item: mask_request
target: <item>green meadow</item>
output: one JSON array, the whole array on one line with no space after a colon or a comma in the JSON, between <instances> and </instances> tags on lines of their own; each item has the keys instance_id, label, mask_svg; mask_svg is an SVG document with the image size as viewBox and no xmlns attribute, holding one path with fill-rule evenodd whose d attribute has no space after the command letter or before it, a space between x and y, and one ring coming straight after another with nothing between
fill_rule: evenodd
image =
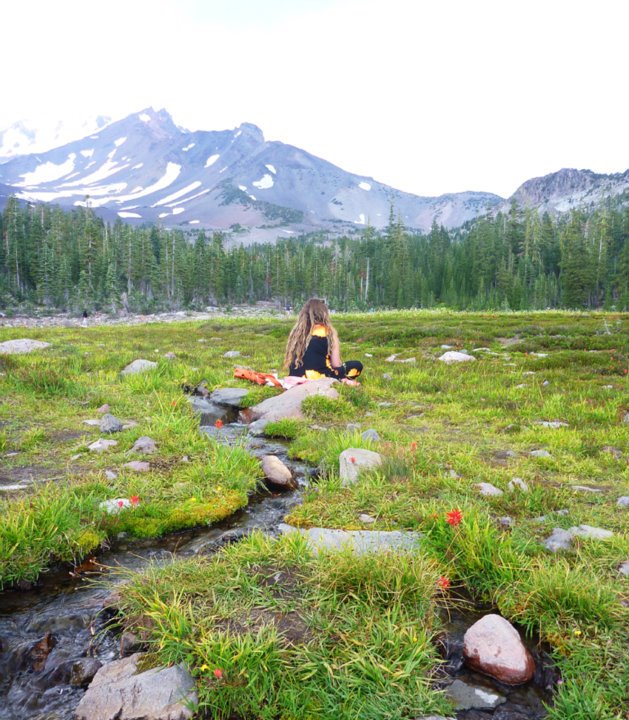
<instances>
[{"instance_id":1,"label":"green meadow","mask_svg":"<svg viewBox=\"0 0 629 720\"><path fill-rule=\"evenodd\" d=\"M211 717L278 718L409 718L449 712L448 700L433 685L441 660L435 646L449 608L490 606L551 649L562 678L548 716L553 720L621 720L627 708L629 581L619 570L629 559L628 512L618 499L629 495L629 315L609 313L459 313L444 311L399 311L334 316L344 359L360 359L365 365L360 388L341 387L339 400L311 398L304 404L306 420L285 420L266 427L266 433L287 440L290 456L316 466L319 476L286 521L301 527L417 531L423 535L418 551L402 555L314 555L301 538L254 535L207 558L180 561L128 577L120 598L121 624L146 636L159 662L185 662L198 681L201 708ZM26 337L51 343L50 348L30 354L0 356L0 485L27 484L27 489L3 493L0 526L0 589L34 579L58 562L76 563L121 534L142 539L217 522L238 510L261 485L260 465L239 445L226 446L201 433L184 387L248 387L248 405L279 391L232 379L234 362L266 372L279 369L292 318L259 317L164 324L60 328L0 328L0 341ZM337 458L344 449L362 447L380 452L385 460L379 471L366 474L352 487L341 487ZM138 424L110 436L118 445L99 453L87 448L102 435L87 423L106 402L117 419ZM571 549L552 553L542 543L556 529L583 525L612 531L606 540L574 537ZM477 361L450 365L438 361L444 345L473 354ZM119 371L138 357L158 362L156 370L123 378ZM135 497L134 506L110 516L98 506L104 500ZM158 452L146 458L130 452L140 436L151 436ZM133 472L125 463L147 459L150 472ZM503 493L485 497L477 484L488 482ZM381 440L363 440L363 431L375 429ZM452 510L460 510L460 525L446 522ZM242 353L237 359L223 357L231 349Z\"/></svg>"}]
</instances>

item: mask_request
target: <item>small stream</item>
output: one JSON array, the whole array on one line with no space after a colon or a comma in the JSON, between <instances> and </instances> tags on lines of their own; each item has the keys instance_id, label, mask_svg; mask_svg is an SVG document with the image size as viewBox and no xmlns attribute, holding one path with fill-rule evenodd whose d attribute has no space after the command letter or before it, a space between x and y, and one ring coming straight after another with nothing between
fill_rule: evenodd
<instances>
[{"instance_id":1,"label":"small stream","mask_svg":"<svg viewBox=\"0 0 629 720\"><path fill-rule=\"evenodd\" d=\"M91 676L98 667L121 656L120 638L106 630L107 614L104 610L117 582L116 567L138 572L150 564L167 564L174 559L212 553L229 543L237 541L256 529L273 534L291 507L301 502L302 491L311 479L312 471L305 465L287 459L285 443L249 435L246 426L234 421L234 413L226 412L220 434L213 425L202 425L201 430L227 443L242 442L253 456L275 454L290 467L299 484L298 489L282 493L262 492L251 498L249 505L225 521L210 528L178 533L159 540L129 543L119 542L98 556L98 563L114 571L107 574L108 582L91 583L89 572L83 577L72 577L66 566L45 574L33 588L0 592L0 699L0 720L71 720ZM542 702L549 702L556 678L549 659L528 644L536 659L537 671L534 681L524 686L512 688L465 669L462 657L462 639L464 631L483 613L470 613L451 615L439 645L446 662L439 684L444 687L455 677L487 691L505 696L506 700L493 711L473 709L458 711L456 717L462 720L536 720L545 717ZM202 414L201 422L214 422L207 414Z\"/></svg>"}]
</instances>

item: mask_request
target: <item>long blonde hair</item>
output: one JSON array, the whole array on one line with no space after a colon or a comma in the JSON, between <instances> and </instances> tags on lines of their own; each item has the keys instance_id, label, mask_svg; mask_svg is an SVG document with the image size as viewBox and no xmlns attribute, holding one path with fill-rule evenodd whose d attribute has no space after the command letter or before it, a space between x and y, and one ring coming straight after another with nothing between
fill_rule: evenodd
<instances>
[{"instance_id":1,"label":"long blonde hair","mask_svg":"<svg viewBox=\"0 0 629 720\"><path fill-rule=\"evenodd\" d=\"M305 303L300 312L294 326L290 332L287 344L283 367L287 370L293 362L297 368L303 363L303 357L309 342L312 329L315 325L324 325L328 330L328 347L329 353L338 341L338 335L331 323L330 314L325 301L317 298L312 298Z\"/></svg>"}]
</instances>

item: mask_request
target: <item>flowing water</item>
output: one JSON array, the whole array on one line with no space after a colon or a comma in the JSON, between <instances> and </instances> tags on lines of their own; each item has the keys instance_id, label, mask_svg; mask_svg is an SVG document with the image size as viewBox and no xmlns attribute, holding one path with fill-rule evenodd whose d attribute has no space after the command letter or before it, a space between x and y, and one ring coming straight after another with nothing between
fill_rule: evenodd
<instances>
[{"instance_id":1,"label":"flowing water","mask_svg":"<svg viewBox=\"0 0 629 720\"><path fill-rule=\"evenodd\" d=\"M300 502L302 489L311 479L307 466L287 460L285 444L248 435L246 427L236 423L229 414L220 433L221 442L242 442L253 455L275 454L289 466L299 481L298 489L281 494L269 492L256 495L246 507L224 522L208 529L175 534L159 540L125 545L120 543L98 557L98 564L113 569L100 575L107 582L92 583L88 573L73 578L66 567L47 574L34 587L0 594L0 720L71 720L85 690L83 678L100 663L104 664L120 657L120 639L106 629L106 604L120 579L114 569L140 570L151 563L169 563L174 559L215 552L224 544L237 541L255 529L273 534L291 507ZM462 710L455 715L461 720L536 720L545 716L541 701L549 702L556 679L548 658L532 648L538 669L534 681L522 687L510 688L479 674L466 671L462 658L462 637L466 628L480 616L471 612L450 617L440 644L446 662L441 685L449 684L453 676L492 693L502 694L507 700L494 710ZM219 433L212 425L201 429L211 435Z\"/></svg>"}]
</instances>

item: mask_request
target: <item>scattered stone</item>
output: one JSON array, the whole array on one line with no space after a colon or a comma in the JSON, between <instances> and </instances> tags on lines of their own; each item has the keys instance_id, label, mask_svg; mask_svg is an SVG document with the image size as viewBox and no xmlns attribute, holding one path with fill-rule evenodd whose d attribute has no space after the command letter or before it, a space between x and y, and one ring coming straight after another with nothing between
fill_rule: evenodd
<instances>
[{"instance_id":1,"label":"scattered stone","mask_svg":"<svg viewBox=\"0 0 629 720\"><path fill-rule=\"evenodd\" d=\"M117 473L111 470L105 470L105 478L111 481L115 480L118 476Z\"/></svg>"},{"instance_id":2,"label":"scattered stone","mask_svg":"<svg viewBox=\"0 0 629 720\"><path fill-rule=\"evenodd\" d=\"M601 489L588 486L580 485L574 485L573 484L572 489L584 492L596 493L600 493L603 492Z\"/></svg>"},{"instance_id":3,"label":"scattered stone","mask_svg":"<svg viewBox=\"0 0 629 720\"><path fill-rule=\"evenodd\" d=\"M476 483L474 486L478 488L481 494L485 496L499 496L503 495L503 491L496 487L490 483L484 482Z\"/></svg>"},{"instance_id":4,"label":"scattered stone","mask_svg":"<svg viewBox=\"0 0 629 720\"><path fill-rule=\"evenodd\" d=\"M559 528L554 528L552 533L543 543L544 547L552 552L556 552L560 550L569 550L572 545L572 534L567 530Z\"/></svg>"},{"instance_id":5,"label":"scattered stone","mask_svg":"<svg viewBox=\"0 0 629 720\"><path fill-rule=\"evenodd\" d=\"M152 370L156 369L159 365L155 362L144 359L136 359L129 364L121 371L121 375L125 376L128 375L141 373Z\"/></svg>"},{"instance_id":6,"label":"scattered stone","mask_svg":"<svg viewBox=\"0 0 629 720\"><path fill-rule=\"evenodd\" d=\"M176 355L174 352L169 352L164 355L164 358L170 361L175 360L177 356Z\"/></svg>"},{"instance_id":7,"label":"scattered stone","mask_svg":"<svg viewBox=\"0 0 629 720\"><path fill-rule=\"evenodd\" d=\"M618 448L613 446L604 446L601 451L612 455L617 460L621 459L623 455L622 451Z\"/></svg>"},{"instance_id":8,"label":"scattered stone","mask_svg":"<svg viewBox=\"0 0 629 720\"><path fill-rule=\"evenodd\" d=\"M446 350L450 350L455 346L453 346L446 344L442 344L440 347L441 349Z\"/></svg>"},{"instance_id":9,"label":"scattered stone","mask_svg":"<svg viewBox=\"0 0 629 720\"><path fill-rule=\"evenodd\" d=\"M462 352L452 351L448 351L438 358L438 360L448 364L458 363L463 362L476 361L476 358L472 356Z\"/></svg>"},{"instance_id":10,"label":"scattered stone","mask_svg":"<svg viewBox=\"0 0 629 720\"><path fill-rule=\"evenodd\" d=\"M497 451L494 455L495 458L501 460L517 458L518 454L514 451L509 449L505 450Z\"/></svg>"},{"instance_id":11,"label":"scattered stone","mask_svg":"<svg viewBox=\"0 0 629 720\"><path fill-rule=\"evenodd\" d=\"M101 452L106 450L117 445L117 441L113 440L105 439L100 439L87 446L89 450L97 452Z\"/></svg>"},{"instance_id":12,"label":"scattered stone","mask_svg":"<svg viewBox=\"0 0 629 720\"><path fill-rule=\"evenodd\" d=\"M530 352L529 354L530 356L539 357L547 357L548 355L548 353Z\"/></svg>"},{"instance_id":13,"label":"scattered stone","mask_svg":"<svg viewBox=\"0 0 629 720\"><path fill-rule=\"evenodd\" d=\"M110 515L119 513L123 510L131 507L131 503L129 499L125 498L117 498L104 501L99 504L99 508L105 512Z\"/></svg>"},{"instance_id":14,"label":"scattered stone","mask_svg":"<svg viewBox=\"0 0 629 720\"><path fill-rule=\"evenodd\" d=\"M138 452L144 454L154 454L157 450L157 446L154 440L147 436L142 436L137 439L132 448L132 452Z\"/></svg>"},{"instance_id":15,"label":"scattered stone","mask_svg":"<svg viewBox=\"0 0 629 720\"><path fill-rule=\"evenodd\" d=\"M376 518L374 518L371 516L365 513L361 513L358 518L360 522L367 524L372 524L376 522Z\"/></svg>"},{"instance_id":16,"label":"scattered stone","mask_svg":"<svg viewBox=\"0 0 629 720\"><path fill-rule=\"evenodd\" d=\"M303 383L287 390L281 394L267 399L251 408L251 414L254 420L262 419L271 422L290 417L303 419L303 414L301 408L302 403L305 398L315 395L338 400L339 394L335 387L338 383L334 378L324 378L319 380L314 380Z\"/></svg>"},{"instance_id":17,"label":"scattered stone","mask_svg":"<svg viewBox=\"0 0 629 720\"><path fill-rule=\"evenodd\" d=\"M122 430L126 430L131 429L138 426L138 422L131 420L126 422L122 425Z\"/></svg>"},{"instance_id":18,"label":"scattered stone","mask_svg":"<svg viewBox=\"0 0 629 720\"><path fill-rule=\"evenodd\" d=\"M536 424L548 428L557 429L563 427L569 427L568 423L561 421L536 421L535 425Z\"/></svg>"},{"instance_id":19,"label":"scattered stone","mask_svg":"<svg viewBox=\"0 0 629 720\"><path fill-rule=\"evenodd\" d=\"M346 487L357 481L360 471L365 470L369 470L378 467L382 464L382 456L378 453L370 450L359 448L349 448L340 453L339 458L339 472L342 486Z\"/></svg>"},{"instance_id":20,"label":"scattered stone","mask_svg":"<svg viewBox=\"0 0 629 720\"><path fill-rule=\"evenodd\" d=\"M508 516L505 516L498 518L498 522L501 526L506 527L512 527L514 524L514 520L512 517Z\"/></svg>"},{"instance_id":21,"label":"scattered stone","mask_svg":"<svg viewBox=\"0 0 629 720\"><path fill-rule=\"evenodd\" d=\"M349 431L359 431L361 426L360 423L347 423L346 428Z\"/></svg>"},{"instance_id":22,"label":"scattered stone","mask_svg":"<svg viewBox=\"0 0 629 720\"><path fill-rule=\"evenodd\" d=\"M490 691L489 689L471 685L460 680L456 679L451 685L446 688L446 694L453 703L457 710L482 709L492 709L506 702L506 697L498 693Z\"/></svg>"},{"instance_id":23,"label":"scattered stone","mask_svg":"<svg viewBox=\"0 0 629 720\"><path fill-rule=\"evenodd\" d=\"M537 449L539 450L534 450L530 452L530 456L538 458L549 458L553 456L546 450L544 449Z\"/></svg>"},{"instance_id":24,"label":"scattered stone","mask_svg":"<svg viewBox=\"0 0 629 720\"><path fill-rule=\"evenodd\" d=\"M104 433L113 433L122 431L123 427L123 423L119 419L112 415L108 413L104 414L99 426L100 431Z\"/></svg>"},{"instance_id":25,"label":"scattered stone","mask_svg":"<svg viewBox=\"0 0 629 720\"><path fill-rule=\"evenodd\" d=\"M611 531L584 524L578 526L569 528L569 532L574 536L581 537L589 539L604 540L611 538L615 534Z\"/></svg>"},{"instance_id":26,"label":"scattered stone","mask_svg":"<svg viewBox=\"0 0 629 720\"><path fill-rule=\"evenodd\" d=\"M386 362L393 362L396 360L397 356L397 354L392 354L385 359Z\"/></svg>"},{"instance_id":27,"label":"scattered stone","mask_svg":"<svg viewBox=\"0 0 629 720\"><path fill-rule=\"evenodd\" d=\"M129 657L117 660L102 667L97 673L75 711L76 720L131 720L136 717L145 720L190 720L194 713L192 709L198 701L195 689L195 681L182 665L152 668L143 672L139 668L144 655L139 652Z\"/></svg>"},{"instance_id":28,"label":"scattered stone","mask_svg":"<svg viewBox=\"0 0 629 720\"><path fill-rule=\"evenodd\" d=\"M446 472L447 476L453 479L460 479L462 476L457 473L456 471L451 468Z\"/></svg>"},{"instance_id":29,"label":"scattered stone","mask_svg":"<svg viewBox=\"0 0 629 720\"><path fill-rule=\"evenodd\" d=\"M523 371L523 376L530 376L536 374L535 371L525 371L524 373Z\"/></svg>"},{"instance_id":30,"label":"scattered stone","mask_svg":"<svg viewBox=\"0 0 629 720\"><path fill-rule=\"evenodd\" d=\"M121 657L127 657L145 649L145 644L138 635L130 631L124 631L120 637L119 648Z\"/></svg>"},{"instance_id":31,"label":"scattered stone","mask_svg":"<svg viewBox=\"0 0 629 720\"><path fill-rule=\"evenodd\" d=\"M629 412L626 412L623 418L623 423L629 423Z\"/></svg>"},{"instance_id":32,"label":"scattered stone","mask_svg":"<svg viewBox=\"0 0 629 720\"><path fill-rule=\"evenodd\" d=\"M370 440L376 442L380 441L380 437L378 433L375 429L370 428L364 431L360 437L364 440Z\"/></svg>"},{"instance_id":33,"label":"scattered stone","mask_svg":"<svg viewBox=\"0 0 629 720\"><path fill-rule=\"evenodd\" d=\"M83 421L83 424L93 427L99 427L101 422L101 421L97 419L88 419Z\"/></svg>"},{"instance_id":34,"label":"scattered stone","mask_svg":"<svg viewBox=\"0 0 629 720\"><path fill-rule=\"evenodd\" d=\"M393 380L393 376L389 373L383 373L382 378L386 381L391 381Z\"/></svg>"},{"instance_id":35,"label":"scattered stone","mask_svg":"<svg viewBox=\"0 0 629 720\"><path fill-rule=\"evenodd\" d=\"M381 401L383 402L379 402L378 405L380 407L386 408L394 406L392 402L385 401Z\"/></svg>"},{"instance_id":36,"label":"scattered stone","mask_svg":"<svg viewBox=\"0 0 629 720\"><path fill-rule=\"evenodd\" d=\"M107 413L111 410L109 404L105 403L96 410L97 413L103 414Z\"/></svg>"},{"instance_id":37,"label":"scattered stone","mask_svg":"<svg viewBox=\"0 0 629 720\"><path fill-rule=\"evenodd\" d=\"M629 507L629 496L622 496L618 498L616 505L619 507Z\"/></svg>"},{"instance_id":38,"label":"scattered stone","mask_svg":"<svg viewBox=\"0 0 629 720\"><path fill-rule=\"evenodd\" d=\"M70 676L70 685L77 687L86 687L91 681L102 666L101 661L96 658L90 657L84 657L75 661L72 665Z\"/></svg>"},{"instance_id":39,"label":"scattered stone","mask_svg":"<svg viewBox=\"0 0 629 720\"><path fill-rule=\"evenodd\" d=\"M527 387L527 385L525 384L519 384L515 386L515 389L523 389Z\"/></svg>"},{"instance_id":40,"label":"scattered stone","mask_svg":"<svg viewBox=\"0 0 629 720\"><path fill-rule=\"evenodd\" d=\"M324 550L333 550L337 551L348 547L359 554L384 551L407 551L416 549L421 537L421 533L414 532L361 530L349 531L336 529L318 528L301 529L282 523L277 527L282 534L299 533L306 538L311 547L317 552Z\"/></svg>"},{"instance_id":41,"label":"scattered stone","mask_svg":"<svg viewBox=\"0 0 629 720\"><path fill-rule=\"evenodd\" d=\"M46 342L28 339L17 339L15 340L11 340L0 343L0 355L23 354L47 348L51 344Z\"/></svg>"},{"instance_id":42,"label":"scattered stone","mask_svg":"<svg viewBox=\"0 0 629 720\"><path fill-rule=\"evenodd\" d=\"M233 358L238 357L241 355L240 351L232 350L225 352L223 355L224 358Z\"/></svg>"},{"instance_id":43,"label":"scattered stone","mask_svg":"<svg viewBox=\"0 0 629 720\"><path fill-rule=\"evenodd\" d=\"M619 573L623 575L624 576L629 576L629 560L627 560L622 563L619 568Z\"/></svg>"},{"instance_id":44,"label":"scattered stone","mask_svg":"<svg viewBox=\"0 0 629 720\"><path fill-rule=\"evenodd\" d=\"M518 477L514 477L508 482L507 486L510 491L514 491L516 488L523 492L529 492L529 487L525 481Z\"/></svg>"},{"instance_id":45,"label":"scattered stone","mask_svg":"<svg viewBox=\"0 0 629 720\"><path fill-rule=\"evenodd\" d=\"M264 455L261 461L262 469L267 480L274 485L284 488L288 488L295 487L295 482L292 474L290 470L280 459L273 455Z\"/></svg>"},{"instance_id":46,"label":"scattered stone","mask_svg":"<svg viewBox=\"0 0 629 720\"><path fill-rule=\"evenodd\" d=\"M124 464L123 467L127 468L132 471L137 472L147 472L150 470L150 466L149 462L145 461L131 461Z\"/></svg>"},{"instance_id":47,"label":"scattered stone","mask_svg":"<svg viewBox=\"0 0 629 720\"><path fill-rule=\"evenodd\" d=\"M210 394L210 401L219 405L241 408L242 406L242 400L249 394L249 390L244 388L221 388L214 391Z\"/></svg>"},{"instance_id":48,"label":"scattered stone","mask_svg":"<svg viewBox=\"0 0 629 720\"><path fill-rule=\"evenodd\" d=\"M504 618L495 614L488 614L472 625L465 633L463 654L469 666L487 674L508 685L515 685L527 682L532 678L535 671L535 664L533 658L524 645L517 630Z\"/></svg>"},{"instance_id":49,"label":"scattered stone","mask_svg":"<svg viewBox=\"0 0 629 720\"><path fill-rule=\"evenodd\" d=\"M373 354L369 353L364 353L365 357L372 358L373 356Z\"/></svg>"},{"instance_id":50,"label":"scattered stone","mask_svg":"<svg viewBox=\"0 0 629 720\"><path fill-rule=\"evenodd\" d=\"M545 387L549 386L550 384L550 382L546 380L544 382L543 380L542 386Z\"/></svg>"}]
</instances>

